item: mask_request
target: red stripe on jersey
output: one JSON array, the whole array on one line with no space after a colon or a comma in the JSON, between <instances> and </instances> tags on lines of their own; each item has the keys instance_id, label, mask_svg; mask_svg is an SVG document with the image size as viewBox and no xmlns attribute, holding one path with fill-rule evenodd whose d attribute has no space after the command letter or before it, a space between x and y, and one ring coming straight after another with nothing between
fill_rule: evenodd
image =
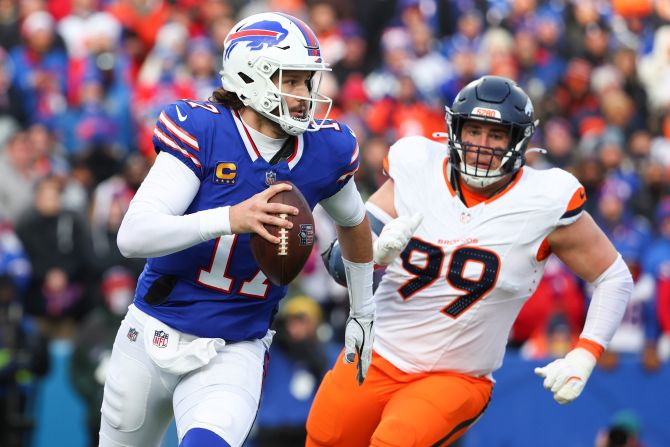
<instances>
[{"instance_id":1,"label":"red stripe on jersey","mask_svg":"<svg viewBox=\"0 0 670 447\"><path fill-rule=\"evenodd\" d=\"M180 146L166 135L157 128L154 128L154 135L160 140L170 147L174 149L182 154L193 162L196 167L201 168L202 166L198 159L193 155Z\"/></svg>"},{"instance_id":2,"label":"red stripe on jersey","mask_svg":"<svg viewBox=\"0 0 670 447\"><path fill-rule=\"evenodd\" d=\"M236 110L235 112L236 117L240 120L240 121L247 137L255 153L258 157L262 157L254 142L239 114Z\"/></svg>"},{"instance_id":3,"label":"red stripe on jersey","mask_svg":"<svg viewBox=\"0 0 670 447\"><path fill-rule=\"evenodd\" d=\"M350 165L354 164L358 159L359 155L359 146L357 143L356 146L351 158Z\"/></svg>"},{"instance_id":4,"label":"red stripe on jersey","mask_svg":"<svg viewBox=\"0 0 670 447\"><path fill-rule=\"evenodd\" d=\"M339 183L343 182L350 177L355 174L355 173L358 169L359 166L357 164L356 168L353 169L345 173L341 176L338 178L337 182Z\"/></svg>"},{"instance_id":5,"label":"red stripe on jersey","mask_svg":"<svg viewBox=\"0 0 670 447\"><path fill-rule=\"evenodd\" d=\"M292 155L288 158L287 163L289 163L295 158L298 153L298 146L299 146L298 142L298 138L295 138L294 145L294 149Z\"/></svg>"},{"instance_id":6,"label":"red stripe on jersey","mask_svg":"<svg viewBox=\"0 0 670 447\"><path fill-rule=\"evenodd\" d=\"M169 132L175 137L193 149L199 152L199 146L196 138L184 130L175 123L162 111L159 117L159 121L163 123L166 127Z\"/></svg>"}]
</instances>

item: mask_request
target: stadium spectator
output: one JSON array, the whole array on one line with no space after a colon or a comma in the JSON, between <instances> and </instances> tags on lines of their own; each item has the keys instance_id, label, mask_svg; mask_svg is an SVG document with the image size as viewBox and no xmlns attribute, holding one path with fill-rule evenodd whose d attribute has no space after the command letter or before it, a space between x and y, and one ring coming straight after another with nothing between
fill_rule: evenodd
<instances>
[{"instance_id":1,"label":"stadium spectator","mask_svg":"<svg viewBox=\"0 0 670 447\"><path fill-rule=\"evenodd\" d=\"M49 357L46 338L41 334L32 318L24 314L21 304L19 289L10 275L0 273L0 350L2 357L0 364L0 444L4 447L21 447L30 444L32 433L37 423L31 413L36 397L38 380L49 371ZM4 248L0 247L0 259Z\"/></svg>"},{"instance_id":2,"label":"stadium spectator","mask_svg":"<svg viewBox=\"0 0 670 447\"><path fill-rule=\"evenodd\" d=\"M54 46L55 36L55 23L53 18L49 13L42 11L35 11L25 18L21 26L22 44L12 48L10 55L14 69L12 81L16 86L21 95L29 122L33 123L39 120L53 121L66 111L66 78L68 67L67 56L63 50Z\"/></svg>"},{"instance_id":3,"label":"stadium spectator","mask_svg":"<svg viewBox=\"0 0 670 447\"><path fill-rule=\"evenodd\" d=\"M306 437L305 424L310 407L319 384L330 366L335 362L340 349L339 345L324 343L318 339L317 330L322 322L322 312L318 303L308 296L295 296L286 300L281 307L276 324L277 334L270 350L270 361L265 381L265 390L256 423L255 447L292 447L304 445Z\"/></svg>"},{"instance_id":4,"label":"stadium spectator","mask_svg":"<svg viewBox=\"0 0 670 447\"><path fill-rule=\"evenodd\" d=\"M0 154L0 208L8 220L15 224L23 213L31 206L33 194L33 185L36 179L34 167L36 159L35 151L29 143L28 133L24 131L18 131L10 138L5 148Z\"/></svg>"},{"instance_id":5,"label":"stadium spectator","mask_svg":"<svg viewBox=\"0 0 670 447\"><path fill-rule=\"evenodd\" d=\"M62 182L54 177L46 177L37 182L33 208L16 224L16 232L24 246L32 267L33 273L25 297L25 310L29 315L38 316L46 332L53 337L71 337L75 328L73 324L75 319L80 319L89 309L88 285L96 279L96 272L91 254L88 225L71 212L62 209L61 200Z\"/></svg>"}]
</instances>

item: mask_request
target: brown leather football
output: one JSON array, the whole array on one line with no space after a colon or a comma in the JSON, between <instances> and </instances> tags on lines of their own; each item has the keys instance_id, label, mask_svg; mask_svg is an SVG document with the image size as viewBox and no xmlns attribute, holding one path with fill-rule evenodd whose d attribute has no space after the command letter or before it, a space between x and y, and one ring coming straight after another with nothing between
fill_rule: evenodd
<instances>
[{"instance_id":1,"label":"brown leather football","mask_svg":"<svg viewBox=\"0 0 670 447\"><path fill-rule=\"evenodd\" d=\"M298 188L290 182L286 181L276 182L292 184L292 190L278 193L269 200L270 203L281 203L290 205L298 208L299 214L295 216L289 215L279 215L293 222L293 228L289 229L282 228L272 225L264 225L271 234L280 238L281 242L277 244L271 243L255 233L251 233L250 245L252 253L260 269L271 282L277 285L287 285L298 275L304 266L313 248L315 234L314 221L309 205Z\"/></svg>"}]
</instances>

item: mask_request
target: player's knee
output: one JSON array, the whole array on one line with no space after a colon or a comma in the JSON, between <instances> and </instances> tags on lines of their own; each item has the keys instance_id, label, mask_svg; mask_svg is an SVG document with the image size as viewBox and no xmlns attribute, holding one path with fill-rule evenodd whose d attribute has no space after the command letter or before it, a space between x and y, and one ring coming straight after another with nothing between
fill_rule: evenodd
<instances>
[{"instance_id":1,"label":"player's knee","mask_svg":"<svg viewBox=\"0 0 670 447\"><path fill-rule=\"evenodd\" d=\"M232 447L227 442L218 435L211 431L203 428L192 428L186 433L178 447Z\"/></svg>"},{"instance_id":2,"label":"player's knee","mask_svg":"<svg viewBox=\"0 0 670 447\"><path fill-rule=\"evenodd\" d=\"M390 418L382 420L372 436L370 447L422 447L417 444L417 438L414 426L406 420L399 418Z\"/></svg>"},{"instance_id":3,"label":"player's knee","mask_svg":"<svg viewBox=\"0 0 670 447\"><path fill-rule=\"evenodd\" d=\"M101 410L103 420L113 429L123 432L132 432L138 430L145 423L148 394L136 391L151 389L151 375L143 364L119 351L115 362L110 361L110 370L107 375L105 384L103 402ZM128 371L132 371L131 375Z\"/></svg>"},{"instance_id":4,"label":"player's knee","mask_svg":"<svg viewBox=\"0 0 670 447\"><path fill-rule=\"evenodd\" d=\"M308 418L306 426L307 432L307 440L306 447L322 447L336 445L339 441L341 430L339 430L338 417L318 417L312 412Z\"/></svg>"}]
</instances>

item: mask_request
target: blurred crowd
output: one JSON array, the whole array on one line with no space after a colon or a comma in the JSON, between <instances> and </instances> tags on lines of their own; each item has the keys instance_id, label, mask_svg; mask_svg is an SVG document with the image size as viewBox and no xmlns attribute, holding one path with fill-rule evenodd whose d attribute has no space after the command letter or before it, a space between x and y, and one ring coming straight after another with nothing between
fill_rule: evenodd
<instances>
[{"instance_id":1,"label":"blurred crowd","mask_svg":"<svg viewBox=\"0 0 670 447\"><path fill-rule=\"evenodd\" d=\"M402 136L426 135L445 130L444 107L465 84L485 73L515 79L533 100L541 124L531 145L548 151L528 153L528 164L542 169L554 166L572 171L587 189L589 211L609 236L634 273L636 287L624 321L601 364L613 369L622 356L635 356L649 373L670 356L670 0L91 0L0 0L0 322L0 439L0 445L13 446L9 433L28 429L29 423L5 415L10 406L19 412L27 403L14 397L16 387L27 387L48 370L43 347L52 338L73 340L76 348L73 364L73 384L92 408L99 407L105 365L118 323L132 297L144 261L124 259L114 242L122 216L155 157L150 139L157 116L165 105L179 98L206 100L218 86L224 37L239 18L264 10L280 10L305 19L319 37L324 58L333 68L322 84L323 93L335 99L330 117L347 123L356 132L363 157L356 181L365 198L384 181L381 166L389 145ZM347 313L346 291L328 278L316 250L290 295L299 295L289 311L281 310L278 325L300 327L286 332L273 349L284 350L285 367L305 373L288 375L292 399L309 401L333 354L329 344L339 344ZM589 295L588 285L571 275L556 259L550 258L545 277L513 328L510 344L530 359L564 355L579 335ZM328 219L316 209L319 249L326 248L335 234ZM257 439L280 439L272 420L260 415L259 421L269 421ZM97 433L97 410L91 410L91 436Z\"/></svg>"}]
</instances>

